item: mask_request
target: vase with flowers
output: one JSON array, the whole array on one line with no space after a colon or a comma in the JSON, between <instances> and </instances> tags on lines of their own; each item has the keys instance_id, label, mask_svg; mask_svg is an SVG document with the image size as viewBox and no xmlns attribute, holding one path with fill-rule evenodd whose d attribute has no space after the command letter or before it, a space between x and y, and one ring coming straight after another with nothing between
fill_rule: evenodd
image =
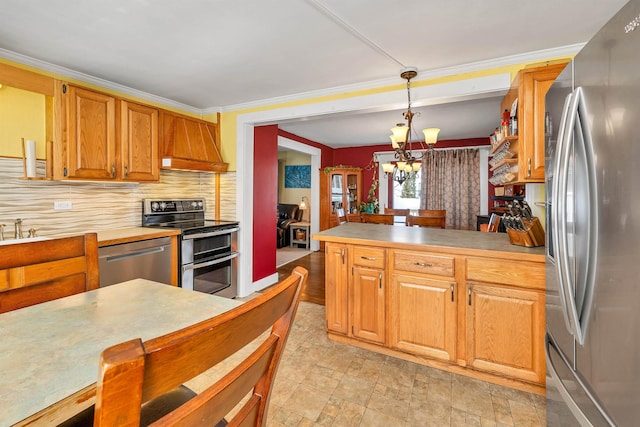
<instances>
[{"instance_id":1,"label":"vase with flowers","mask_svg":"<svg viewBox=\"0 0 640 427\"><path fill-rule=\"evenodd\" d=\"M361 203L358 210L362 213L379 213L379 202L376 196L376 190L379 184L379 181L376 176L377 166L377 162L373 168L373 179L366 200Z\"/></svg>"}]
</instances>

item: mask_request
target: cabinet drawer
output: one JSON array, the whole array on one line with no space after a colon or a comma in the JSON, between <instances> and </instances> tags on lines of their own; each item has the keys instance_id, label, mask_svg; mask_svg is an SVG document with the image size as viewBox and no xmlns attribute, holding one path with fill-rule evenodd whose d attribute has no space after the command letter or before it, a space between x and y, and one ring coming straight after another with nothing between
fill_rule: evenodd
<instances>
[{"instance_id":1,"label":"cabinet drawer","mask_svg":"<svg viewBox=\"0 0 640 427\"><path fill-rule=\"evenodd\" d=\"M496 259L481 258L467 257L466 276L467 280L518 286L526 288L545 290L545 264L536 262L522 261L515 262Z\"/></svg>"},{"instance_id":2,"label":"cabinet drawer","mask_svg":"<svg viewBox=\"0 0 640 427\"><path fill-rule=\"evenodd\" d=\"M454 257L416 252L398 251L394 251L394 263L393 267L395 271L403 271L438 275L451 277L454 276Z\"/></svg>"},{"instance_id":3,"label":"cabinet drawer","mask_svg":"<svg viewBox=\"0 0 640 427\"><path fill-rule=\"evenodd\" d=\"M353 265L375 268L383 269L385 265L385 249L372 247L368 247L355 246L353 249Z\"/></svg>"}]
</instances>

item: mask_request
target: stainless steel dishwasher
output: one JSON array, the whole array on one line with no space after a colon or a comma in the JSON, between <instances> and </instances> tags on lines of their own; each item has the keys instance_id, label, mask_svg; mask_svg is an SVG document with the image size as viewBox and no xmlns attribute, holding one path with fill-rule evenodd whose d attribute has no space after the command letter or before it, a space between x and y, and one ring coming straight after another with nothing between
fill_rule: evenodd
<instances>
[{"instance_id":1,"label":"stainless steel dishwasher","mask_svg":"<svg viewBox=\"0 0 640 427\"><path fill-rule=\"evenodd\" d=\"M171 237L165 237L108 246L99 248L100 287L102 287L137 278L141 278L169 284L171 279L171 252Z\"/></svg>"}]
</instances>

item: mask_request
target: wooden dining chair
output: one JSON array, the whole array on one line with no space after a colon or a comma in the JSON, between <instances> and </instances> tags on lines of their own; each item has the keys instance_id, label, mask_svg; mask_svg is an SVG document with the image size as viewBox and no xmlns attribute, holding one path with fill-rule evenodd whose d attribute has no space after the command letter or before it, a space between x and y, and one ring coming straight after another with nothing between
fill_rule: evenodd
<instances>
[{"instance_id":1,"label":"wooden dining chair","mask_svg":"<svg viewBox=\"0 0 640 427\"><path fill-rule=\"evenodd\" d=\"M288 277L261 295L225 313L169 334L143 342L137 339L115 345L104 350L100 362L94 421L95 427L148 425L152 420L154 426L193 425L226 426L228 413L241 401L243 406L227 421L232 425L265 426L270 393L279 361L296 312L302 287L306 284L308 271L297 266ZM182 384L219 363L256 339L260 337L257 348L224 376L197 395ZM263 334L270 327L270 333ZM250 393L247 401L243 400Z\"/></svg>"},{"instance_id":2,"label":"wooden dining chair","mask_svg":"<svg viewBox=\"0 0 640 427\"><path fill-rule=\"evenodd\" d=\"M338 224L340 225L344 224L348 222L348 219L343 208L338 208L337 210L336 208L336 213L338 220Z\"/></svg>"},{"instance_id":3,"label":"wooden dining chair","mask_svg":"<svg viewBox=\"0 0 640 427\"><path fill-rule=\"evenodd\" d=\"M98 248L96 232L78 236L5 245L0 245L0 313L6 312L56 299L99 288Z\"/></svg>"},{"instance_id":4,"label":"wooden dining chair","mask_svg":"<svg viewBox=\"0 0 640 427\"><path fill-rule=\"evenodd\" d=\"M446 228L446 210L435 210L431 211L427 210L420 210L423 214L417 216L411 215L406 216L406 225L409 226L432 227Z\"/></svg>"},{"instance_id":5,"label":"wooden dining chair","mask_svg":"<svg viewBox=\"0 0 640 427\"><path fill-rule=\"evenodd\" d=\"M373 214L363 213L362 216L363 222L368 223L384 224L393 225L394 221L394 214Z\"/></svg>"},{"instance_id":6,"label":"wooden dining chair","mask_svg":"<svg viewBox=\"0 0 640 427\"><path fill-rule=\"evenodd\" d=\"M385 206L384 213L387 214L391 214L395 216L408 216L410 213L410 209L402 209L386 208Z\"/></svg>"},{"instance_id":7,"label":"wooden dining chair","mask_svg":"<svg viewBox=\"0 0 640 427\"><path fill-rule=\"evenodd\" d=\"M492 213L488 222L486 231L489 232L498 232L498 230L501 220L501 216L495 213Z\"/></svg>"}]
</instances>

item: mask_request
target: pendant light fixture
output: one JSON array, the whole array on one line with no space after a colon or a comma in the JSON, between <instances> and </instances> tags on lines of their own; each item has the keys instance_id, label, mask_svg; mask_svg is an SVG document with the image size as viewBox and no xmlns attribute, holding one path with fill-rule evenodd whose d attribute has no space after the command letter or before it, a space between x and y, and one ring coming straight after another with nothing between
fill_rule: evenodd
<instances>
[{"instance_id":1,"label":"pendant light fixture","mask_svg":"<svg viewBox=\"0 0 640 427\"><path fill-rule=\"evenodd\" d=\"M414 178L420 168L421 164L420 160L424 157L424 152L418 158L413 154L411 137L413 130L412 122L415 114L411 109L411 104L410 83L411 79L417 76L417 69L414 67L408 67L401 72L400 77L407 81L407 95L408 103L407 110L402 113L406 123L398 123L395 127L391 129L392 134L390 137L395 158L397 159L395 163L383 163L382 168L386 175L391 177L401 185L408 179ZM433 149L437 141L437 137L440 129L436 128L423 129L424 141L428 149ZM420 145L424 149L423 141L420 141Z\"/></svg>"}]
</instances>

